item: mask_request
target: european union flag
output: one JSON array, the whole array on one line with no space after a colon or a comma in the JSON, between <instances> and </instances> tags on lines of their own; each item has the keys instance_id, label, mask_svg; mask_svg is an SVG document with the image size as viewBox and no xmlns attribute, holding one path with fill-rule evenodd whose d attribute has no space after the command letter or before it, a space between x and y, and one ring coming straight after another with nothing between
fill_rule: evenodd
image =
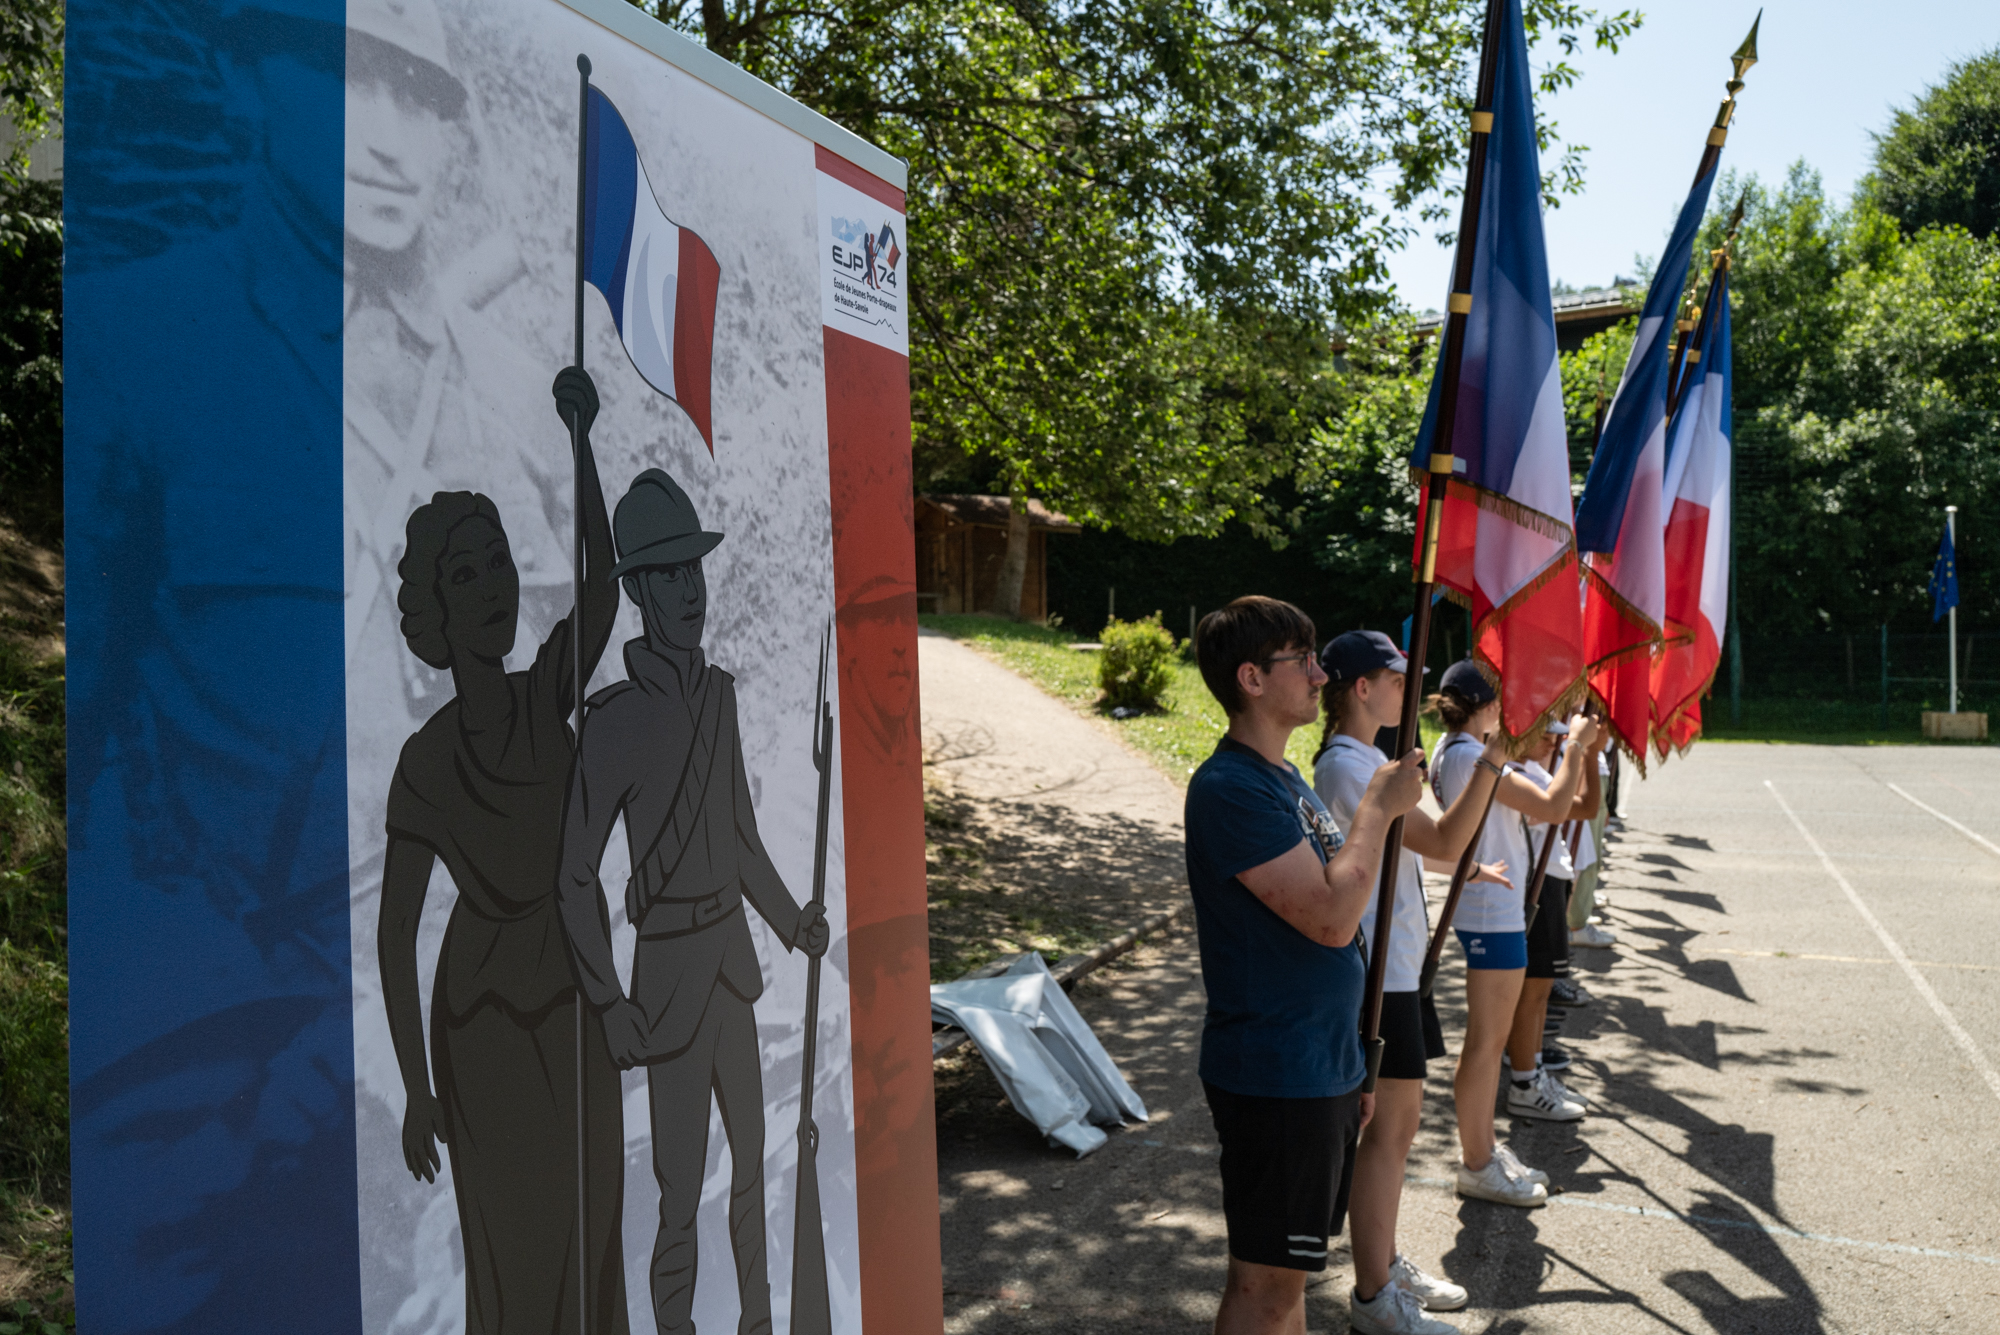
<instances>
[{"instance_id":1,"label":"european union flag","mask_svg":"<svg viewBox=\"0 0 2000 1335\"><path fill-rule=\"evenodd\" d=\"M1934 600L1934 622L1944 617L1948 611L1959 605L1959 592L1951 527L1948 522L1941 540L1929 587Z\"/></svg>"}]
</instances>

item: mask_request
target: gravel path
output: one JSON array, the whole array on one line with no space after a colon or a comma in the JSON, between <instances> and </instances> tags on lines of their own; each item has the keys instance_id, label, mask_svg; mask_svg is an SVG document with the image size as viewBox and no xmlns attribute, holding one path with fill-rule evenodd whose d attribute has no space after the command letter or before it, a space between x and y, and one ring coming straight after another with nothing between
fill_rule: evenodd
<instances>
[{"instance_id":1,"label":"gravel path","mask_svg":"<svg viewBox=\"0 0 2000 1335\"><path fill-rule=\"evenodd\" d=\"M1119 740L1110 728L1084 717L978 651L943 636L924 634L918 642L925 759L933 977L950 979L1000 953L1039 948L1052 959L1087 949L1185 898L1181 789Z\"/></svg>"}]
</instances>

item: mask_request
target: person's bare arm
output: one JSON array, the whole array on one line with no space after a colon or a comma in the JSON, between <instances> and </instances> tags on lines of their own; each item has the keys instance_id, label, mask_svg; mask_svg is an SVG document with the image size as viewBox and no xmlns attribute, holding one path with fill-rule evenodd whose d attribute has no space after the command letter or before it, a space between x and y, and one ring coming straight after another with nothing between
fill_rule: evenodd
<instances>
[{"instance_id":1,"label":"person's bare arm","mask_svg":"<svg viewBox=\"0 0 2000 1335\"><path fill-rule=\"evenodd\" d=\"M1404 845L1422 857L1455 863L1479 828L1479 819L1487 804L1487 796L1507 761L1504 737L1497 730L1489 739L1472 776L1458 797L1440 818L1434 819L1419 808L1410 812L1405 824Z\"/></svg>"},{"instance_id":2,"label":"person's bare arm","mask_svg":"<svg viewBox=\"0 0 2000 1335\"><path fill-rule=\"evenodd\" d=\"M1292 927L1323 946L1342 947L1351 942L1376 887L1383 844L1394 816L1411 811L1421 794L1421 779L1417 765L1420 753L1413 749L1405 758L1378 770L1359 804L1345 845L1323 865L1304 839L1283 855L1239 874L1237 879Z\"/></svg>"},{"instance_id":3,"label":"person's bare arm","mask_svg":"<svg viewBox=\"0 0 2000 1335\"><path fill-rule=\"evenodd\" d=\"M1550 824L1566 821L1583 781L1586 756L1593 770L1596 759L1588 753L1597 733L1596 723L1579 715L1570 721L1571 736L1578 740L1567 751L1545 791L1520 774L1510 773L1500 782L1495 801L1528 817L1533 821Z\"/></svg>"},{"instance_id":4,"label":"person's bare arm","mask_svg":"<svg viewBox=\"0 0 2000 1335\"><path fill-rule=\"evenodd\" d=\"M1587 748L1575 748L1586 752L1582 791L1572 806L1568 816L1569 821L1591 820L1595 818L1602 802L1601 779L1597 762L1602 746L1592 746Z\"/></svg>"}]
</instances>

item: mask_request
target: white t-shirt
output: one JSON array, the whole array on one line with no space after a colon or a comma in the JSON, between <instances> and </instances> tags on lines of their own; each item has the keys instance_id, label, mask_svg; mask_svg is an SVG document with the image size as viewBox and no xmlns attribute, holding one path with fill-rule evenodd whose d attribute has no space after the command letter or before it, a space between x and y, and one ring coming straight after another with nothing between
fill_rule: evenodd
<instances>
[{"instance_id":1,"label":"white t-shirt","mask_svg":"<svg viewBox=\"0 0 2000 1335\"><path fill-rule=\"evenodd\" d=\"M1575 882L1576 869L1568 852L1566 841L1558 830L1555 846L1550 855L1546 873L1547 878ZM1530 832L1529 844L1534 858L1538 860L1551 827L1543 822L1527 820L1518 813L1513 813L1517 820L1524 820ZM1520 772L1545 792L1550 788L1554 776L1537 762L1529 761L1521 763ZM1528 866L1528 873L1531 880L1533 861ZM1522 882L1524 892L1528 883Z\"/></svg>"},{"instance_id":2,"label":"white t-shirt","mask_svg":"<svg viewBox=\"0 0 2000 1335\"><path fill-rule=\"evenodd\" d=\"M1467 882L1452 922L1455 929L1475 933L1516 932L1525 930L1524 897L1527 879L1532 873L1532 863L1526 856L1520 815L1495 801L1489 812L1474 859L1484 865L1504 860L1512 887L1489 882ZM1482 742L1466 733L1447 733L1441 738L1431 757L1430 770L1434 794L1441 807L1448 809L1470 783L1483 749Z\"/></svg>"},{"instance_id":3,"label":"white t-shirt","mask_svg":"<svg viewBox=\"0 0 2000 1335\"><path fill-rule=\"evenodd\" d=\"M1422 963L1429 944L1430 927L1423 887L1421 859L1405 847L1400 859L1384 986L1386 992L1411 992L1419 987ZM1350 834L1359 802L1376 771L1390 760L1377 747L1340 734L1315 762L1314 787L1322 802L1328 807L1344 837ZM1375 949L1379 938L1375 928L1378 899L1372 893L1360 924L1371 951Z\"/></svg>"}]
</instances>

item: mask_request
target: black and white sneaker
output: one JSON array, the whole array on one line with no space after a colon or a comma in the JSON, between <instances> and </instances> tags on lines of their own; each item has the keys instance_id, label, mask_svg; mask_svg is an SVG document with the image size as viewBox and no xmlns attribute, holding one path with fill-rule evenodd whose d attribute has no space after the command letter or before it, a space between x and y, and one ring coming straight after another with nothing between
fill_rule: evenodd
<instances>
[{"instance_id":1,"label":"black and white sneaker","mask_svg":"<svg viewBox=\"0 0 2000 1335\"><path fill-rule=\"evenodd\" d=\"M1571 1054L1557 1042L1550 1041L1545 1044L1541 1057L1541 1068L1548 1070L1567 1070L1571 1064Z\"/></svg>"},{"instance_id":2,"label":"black and white sneaker","mask_svg":"<svg viewBox=\"0 0 2000 1335\"><path fill-rule=\"evenodd\" d=\"M1578 1008L1590 1005L1593 999L1589 993L1573 980L1565 978L1555 980L1550 997L1550 1005L1554 1007L1571 1008Z\"/></svg>"}]
</instances>

